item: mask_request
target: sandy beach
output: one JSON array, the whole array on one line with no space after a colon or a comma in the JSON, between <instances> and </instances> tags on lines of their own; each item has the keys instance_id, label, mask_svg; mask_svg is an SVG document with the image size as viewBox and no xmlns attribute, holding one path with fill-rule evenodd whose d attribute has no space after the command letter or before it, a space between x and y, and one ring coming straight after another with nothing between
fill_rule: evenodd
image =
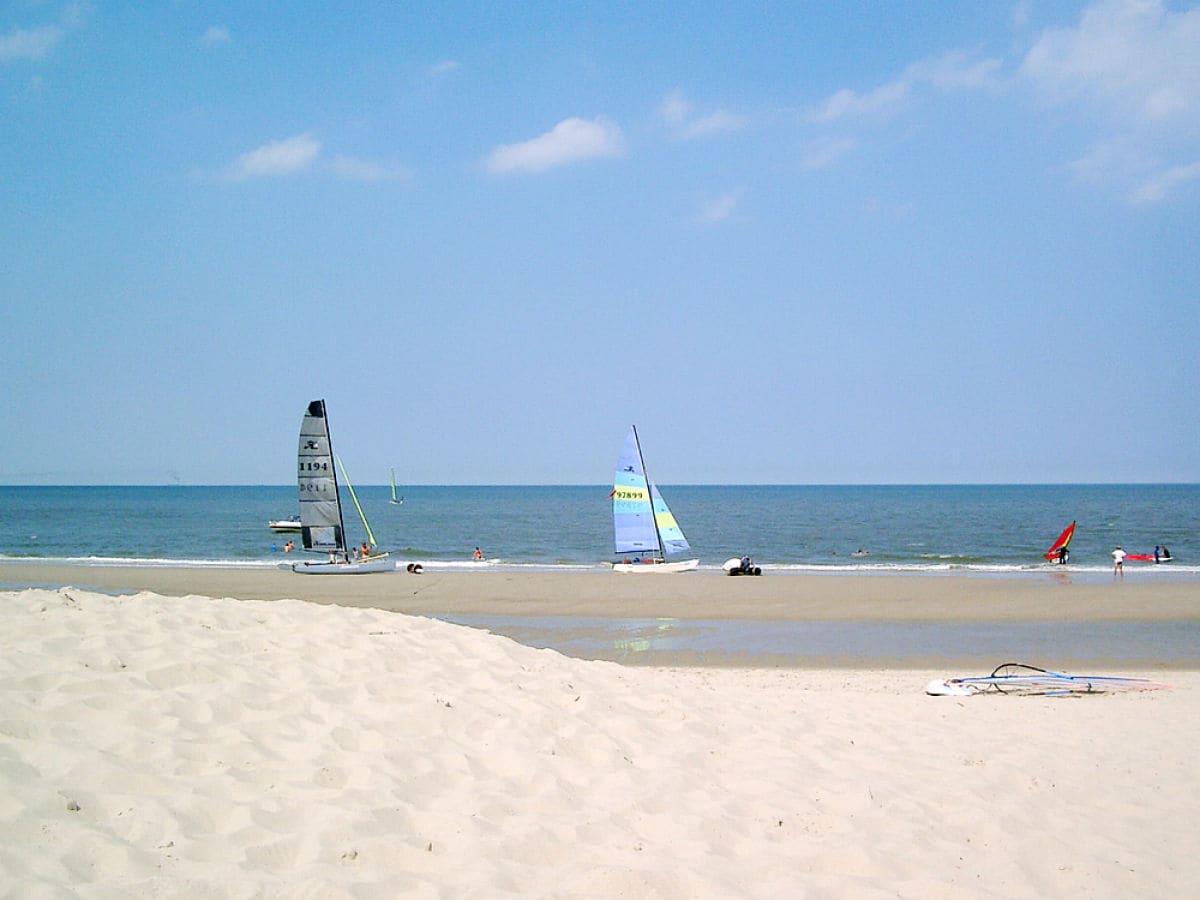
<instances>
[{"instance_id":1,"label":"sandy beach","mask_svg":"<svg viewBox=\"0 0 1200 900\"><path fill-rule=\"evenodd\" d=\"M1196 672L1175 673L1173 691L1078 698L930 698L921 687L936 672L638 669L576 660L425 618L304 603L97 595L64 589L3 595L3 859L5 892L84 895L335 896L1185 896L1200 873L1189 846L1200 820L1194 801L1200 782L1189 754L1197 736Z\"/></svg>"},{"instance_id":2,"label":"sandy beach","mask_svg":"<svg viewBox=\"0 0 1200 900\"><path fill-rule=\"evenodd\" d=\"M926 697L924 685L944 669L634 667L572 658L412 613L439 611L453 598L466 609L603 614L648 599L678 614L721 606L795 616L932 614L964 615L963 592L1013 615L1032 615L1052 602L1068 615L1195 618L1196 585L1043 585L956 579L780 579L654 578L464 575L305 578L280 572L76 569L95 587L132 590L152 581L158 592L113 596L73 587L0 593L0 894L17 896L640 897L1192 897L1200 872L1192 846L1200 827L1200 775L1191 754L1200 736L1200 671L1143 671L1172 689L1079 697Z\"/></svg>"}]
</instances>

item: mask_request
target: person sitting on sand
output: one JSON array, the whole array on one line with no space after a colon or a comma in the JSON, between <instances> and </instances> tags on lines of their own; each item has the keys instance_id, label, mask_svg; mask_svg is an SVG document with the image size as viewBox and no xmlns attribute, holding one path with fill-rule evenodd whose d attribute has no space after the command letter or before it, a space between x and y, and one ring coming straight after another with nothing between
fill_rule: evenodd
<instances>
[{"instance_id":1,"label":"person sitting on sand","mask_svg":"<svg viewBox=\"0 0 1200 900\"><path fill-rule=\"evenodd\" d=\"M411 574L421 574L423 566L419 563L409 563L406 567L406 571Z\"/></svg>"}]
</instances>

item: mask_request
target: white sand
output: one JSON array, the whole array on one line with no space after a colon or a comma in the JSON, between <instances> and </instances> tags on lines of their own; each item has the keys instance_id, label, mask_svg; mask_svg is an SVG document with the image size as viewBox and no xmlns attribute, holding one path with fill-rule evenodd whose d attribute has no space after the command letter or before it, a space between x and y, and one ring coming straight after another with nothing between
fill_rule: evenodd
<instances>
[{"instance_id":1,"label":"white sand","mask_svg":"<svg viewBox=\"0 0 1200 900\"><path fill-rule=\"evenodd\" d=\"M468 629L395 613L303 603L98 595L68 589L0 594L0 896L391 897L1193 897L1200 886L1200 765L1199 672L1152 673L1177 685L1172 691L1073 698L928 698L922 691L929 678L974 672L644 669L575 660Z\"/></svg>"}]
</instances>

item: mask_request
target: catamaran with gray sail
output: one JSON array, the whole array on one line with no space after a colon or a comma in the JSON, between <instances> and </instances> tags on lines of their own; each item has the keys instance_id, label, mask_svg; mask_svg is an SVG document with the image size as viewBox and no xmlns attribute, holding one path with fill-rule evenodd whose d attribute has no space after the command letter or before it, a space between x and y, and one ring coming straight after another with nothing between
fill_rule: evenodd
<instances>
[{"instance_id":1,"label":"catamaran with gray sail","mask_svg":"<svg viewBox=\"0 0 1200 900\"><path fill-rule=\"evenodd\" d=\"M307 551L328 554L327 560L318 562L298 562L292 565L292 571L303 574L357 574L395 571L395 566L386 553L375 552L376 543L369 524L342 465L332 448L324 399L310 402L301 423L298 453L298 480L302 546ZM360 555L353 557L347 545L337 475L337 466L342 468L348 491L364 526L367 538Z\"/></svg>"}]
</instances>

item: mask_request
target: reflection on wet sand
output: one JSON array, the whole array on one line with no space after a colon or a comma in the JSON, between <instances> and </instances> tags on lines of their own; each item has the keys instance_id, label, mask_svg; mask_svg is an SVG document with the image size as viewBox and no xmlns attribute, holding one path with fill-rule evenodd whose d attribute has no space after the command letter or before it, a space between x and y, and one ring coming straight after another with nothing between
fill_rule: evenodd
<instances>
[{"instance_id":1,"label":"reflection on wet sand","mask_svg":"<svg viewBox=\"0 0 1200 900\"><path fill-rule=\"evenodd\" d=\"M1030 661L1062 666L1067 662L1109 662L1157 667L1200 668L1200 622L902 622L715 620L664 618L632 619L453 615L436 618L502 635L532 647L552 649L570 656L639 665L773 667L889 664L913 669L949 660Z\"/></svg>"}]
</instances>

